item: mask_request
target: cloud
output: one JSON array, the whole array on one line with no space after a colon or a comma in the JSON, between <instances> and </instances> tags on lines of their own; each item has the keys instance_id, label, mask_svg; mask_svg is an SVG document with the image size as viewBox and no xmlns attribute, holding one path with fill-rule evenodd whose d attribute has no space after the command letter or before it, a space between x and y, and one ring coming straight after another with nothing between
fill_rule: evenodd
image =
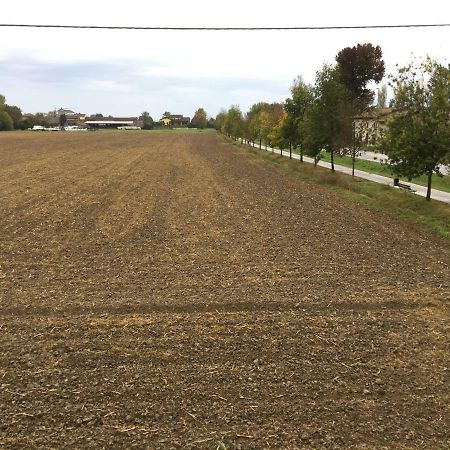
<instances>
[{"instance_id":1,"label":"cloud","mask_svg":"<svg viewBox=\"0 0 450 450\"><path fill-rule=\"evenodd\" d=\"M71 61L43 60L28 52L0 57L0 81L2 88L6 87L8 91L3 93L26 111L50 110L57 106L70 105L78 110L86 112L102 111L112 114L137 114L146 109L152 109L155 116L167 110L178 111L184 114L189 114L191 109L201 106L205 107L210 114L214 115L222 108L234 103L240 104L244 110L254 102L263 100L270 101L283 100L288 94L288 90L291 80L265 79L260 76L256 78L233 76L211 76L206 74L195 76L188 70L168 66L155 61L119 58L111 61Z\"/></svg>"}]
</instances>

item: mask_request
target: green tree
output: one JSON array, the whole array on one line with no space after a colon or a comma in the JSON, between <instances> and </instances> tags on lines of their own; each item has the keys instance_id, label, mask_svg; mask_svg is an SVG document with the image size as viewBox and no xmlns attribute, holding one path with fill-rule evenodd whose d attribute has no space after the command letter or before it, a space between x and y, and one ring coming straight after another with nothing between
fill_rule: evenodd
<instances>
[{"instance_id":1,"label":"green tree","mask_svg":"<svg viewBox=\"0 0 450 450\"><path fill-rule=\"evenodd\" d=\"M350 95L348 90L341 81L340 73L338 69L329 65L324 65L322 69L317 72L312 105L308 110L306 127L307 135L305 139L309 147L308 152L316 158L320 155L320 151L324 149L330 153L331 157L331 170L334 171L334 154L340 150L349 140L349 136L351 125Z\"/></svg>"},{"instance_id":2,"label":"green tree","mask_svg":"<svg viewBox=\"0 0 450 450\"><path fill-rule=\"evenodd\" d=\"M377 108L381 109L386 108L387 104L387 86L388 85L384 84L378 89L377 94Z\"/></svg>"},{"instance_id":3,"label":"green tree","mask_svg":"<svg viewBox=\"0 0 450 450\"><path fill-rule=\"evenodd\" d=\"M152 118L149 113L150 112L145 111L143 112L142 113L140 119L142 122L142 129L147 130L153 129L154 126L154 122Z\"/></svg>"},{"instance_id":4,"label":"green tree","mask_svg":"<svg viewBox=\"0 0 450 450\"><path fill-rule=\"evenodd\" d=\"M9 131L14 129L13 121L12 119L6 111L0 111L0 131Z\"/></svg>"},{"instance_id":5,"label":"green tree","mask_svg":"<svg viewBox=\"0 0 450 450\"><path fill-rule=\"evenodd\" d=\"M59 123L60 127L64 127L66 125L67 121L67 116L65 114L61 114L59 117Z\"/></svg>"},{"instance_id":6,"label":"green tree","mask_svg":"<svg viewBox=\"0 0 450 450\"><path fill-rule=\"evenodd\" d=\"M353 47L347 47L340 51L336 57L337 65L341 80L348 92L347 121L342 123L342 130L341 137L345 137L342 142L341 153L350 153L352 157L352 175L354 175L355 162L357 150L360 150L361 140L353 124L354 117L359 116L370 109L375 96L374 92L367 87L370 82L379 82L383 79L385 72L385 66L382 56L382 49L378 46L374 46L370 44L359 44ZM386 88L379 93L378 101L386 103Z\"/></svg>"},{"instance_id":7,"label":"green tree","mask_svg":"<svg viewBox=\"0 0 450 450\"><path fill-rule=\"evenodd\" d=\"M305 83L301 77L298 77L291 88L291 98L286 99L284 107L287 114L285 121L285 136L294 147L299 147L300 151L300 161L303 161L303 152L306 133L305 126L305 119L307 110L311 107L314 97L313 87Z\"/></svg>"},{"instance_id":8,"label":"green tree","mask_svg":"<svg viewBox=\"0 0 450 450\"><path fill-rule=\"evenodd\" d=\"M242 137L244 128L243 118L242 113L239 107L233 104L227 112L225 119L224 126L224 130L227 135L232 137L236 140L238 138Z\"/></svg>"},{"instance_id":9,"label":"green tree","mask_svg":"<svg viewBox=\"0 0 450 450\"><path fill-rule=\"evenodd\" d=\"M261 149L261 144L263 137L261 125L260 115L263 111L268 109L269 104L264 102L260 102L255 104L254 104L246 114L245 125L246 134L247 138L254 142L257 138L259 141L259 146Z\"/></svg>"},{"instance_id":10,"label":"green tree","mask_svg":"<svg viewBox=\"0 0 450 450\"><path fill-rule=\"evenodd\" d=\"M32 117L28 117L22 117L18 124L18 129L25 130L31 128L35 125L34 119Z\"/></svg>"},{"instance_id":11,"label":"green tree","mask_svg":"<svg viewBox=\"0 0 450 450\"><path fill-rule=\"evenodd\" d=\"M399 69L397 76L392 78L395 96L394 101L394 106L398 112L393 117L387 124L387 130L380 144L381 150L388 155L395 174L406 177L410 180L424 174L428 176L427 201L431 199L432 176L434 171L439 174L439 164L446 162L449 154L450 144L450 69L428 58L420 63L414 63Z\"/></svg>"},{"instance_id":12,"label":"green tree","mask_svg":"<svg viewBox=\"0 0 450 450\"><path fill-rule=\"evenodd\" d=\"M267 150L267 145L269 142L269 136L272 129L273 125L270 115L268 111L264 110L265 111L261 111L258 115L258 126L260 131L260 135L264 142L265 142L266 148Z\"/></svg>"},{"instance_id":13,"label":"green tree","mask_svg":"<svg viewBox=\"0 0 450 450\"><path fill-rule=\"evenodd\" d=\"M289 141L286 137L286 126L287 128L286 119L285 113L278 121L275 125L271 126L271 128L268 137L269 142L272 147L276 147L280 149L282 153L285 148L289 145Z\"/></svg>"},{"instance_id":14,"label":"green tree","mask_svg":"<svg viewBox=\"0 0 450 450\"><path fill-rule=\"evenodd\" d=\"M22 117L22 112L20 108L16 106L12 105L10 105L4 104L4 109L9 115L12 118L13 122L14 128L19 128L20 121Z\"/></svg>"},{"instance_id":15,"label":"green tree","mask_svg":"<svg viewBox=\"0 0 450 450\"><path fill-rule=\"evenodd\" d=\"M206 111L202 108L199 108L195 113L193 119L192 117L191 124L196 127L202 129L207 126L207 115Z\"/></svg>"},{"instance_id":16,"label":"green tree","mask_svg":"<svg viewBox=\"0 0 450 450\"><path fill-rule=\"evenodd\" d=\"M223 108L217 115L214 122L214 126L216 130L221 132L225 132L224 127L225 121L227 114L227 113Z\"/></svg>"},{"instance_id":17,"label":"green tree","mask_svg":"<svg viewBox=\"0 0 450 450\"><path fill-rule=\"evenodd\" d=\"M46 127L50 124L49 123L45 114L39 112L34 115L34 124Z\"/></svg>"}]
</instances>

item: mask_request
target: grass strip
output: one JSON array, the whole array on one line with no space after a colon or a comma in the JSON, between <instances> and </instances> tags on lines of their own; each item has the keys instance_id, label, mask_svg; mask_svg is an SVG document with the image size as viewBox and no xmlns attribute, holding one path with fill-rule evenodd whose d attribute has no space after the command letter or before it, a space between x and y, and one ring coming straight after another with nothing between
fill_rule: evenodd
<instances>
[{"instance_id":1,"label":"grass strip","mask_svg":"<svg viewBox=\"0 0 450 450\"><path fill-rule=\"evenodd\" d=\"M355 169L392 178L393 174L389 164L366 160L356 159L355 162ZM440 191L450 192L450 176L444 176L434 175L432 179L432 189L442 190ZM352 166L352 158L348 156L343 156L335 155L334 159L335 163L351 168ZM427 178L424 174L423 176L409 180L400 177L403 181L408 182L408 181L422 186L427 186ZM323 152L321 160L328 162L331 162L330 153Z\"/></svg>"}]
</instances>

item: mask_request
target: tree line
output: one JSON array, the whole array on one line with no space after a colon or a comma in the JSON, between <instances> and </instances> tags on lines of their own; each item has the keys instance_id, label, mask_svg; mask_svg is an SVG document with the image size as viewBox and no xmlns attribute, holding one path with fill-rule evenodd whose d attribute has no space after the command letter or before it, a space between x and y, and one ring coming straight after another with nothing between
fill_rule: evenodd
<instances>
[{"instance_id":1,"label":"tree line","mask_svg":"<svg viewBox=\"0 0 450 450\"><path fill-rule=\"evenodd\" d=\"M22 113L21 109L17 106L13 105L8 105L4 96L0 94L0 131L9 131L15 129L25 129L27 124L24 124Z\"/></svg>"},{"instance_id":2,"label":"tree line","mask_svg":"<svg viewBox=\"0 0 450 450\"><path fill-rule=\"evenodd\" d=\"M187 126L189 128L198 128L202 129L207 128L214 128L214 119L208 116L204 108L198 108L195 112L193 117L190 122ZM155 122L147 111L144 111L139 118L142 123L142 128L147 130L155 128Z\"/></svg>"},{"instance_id":3,"label":"tree line","mask_svg":"<svg viewBox=\"0 0 450 450\"><path fill-rule=\"evenodd\" d=\"M215 128L235 139L241 138L251 143L283 149L293 148L299 153L301 162L304 154L313 157L316 165L323 151L330 153L331 170L334 171L334 158L335 154L352 156L354 172L356 154L367 147L367 129L364 125L376 119L376 113L385 107L387 100L387 86L379 87L376 104L373 86L381 82L385 75L385 65L380 47L369 43L345 48L336 55L334 64L325 64L317 71L314 85L308 84L300 76L295 80L290 90L291 96L282 103L255 103L245 115L236 104L216 115ZM397 75L390 75L388 79L393 92L393 97L390 102L389 117L373 148L388 155L394 177L403 176L409 179L423 175L428 175L427 201L430 199L433 173L440 174L440 164L450 164L450 68L427 57L423 62L415 62L398 69ZM363 118L361 126L356 126L355 118Z\"/></svg>"},{"instance_id":4,"label":"tree line","mask_svg":"<svg viewBox=\"0 0 450 450\"><path fill-rule=\"evenodd\" d=\"M54 119L58 119L59 125L63 128L67 122L67 118L66 114L61 114L58 118L58 112L54 110L47 113L23 114L21 109L18 106L8 105L4 96L0 94L0 131L25 130L32 128L36 125L46 127L50 126L50 122L54 123ZM206 111L202 108L198 108L195 112L193 117L188 127L197 128L214 128L214 118L208 117ZM143 130L152 130L156 125L148 110L141 113L138 120L141 122ZM106 117L100 113L96 113L90 117L95 120L101 120L111 116Z\"/></svg>"},{"instance_id":5,"label":"tree line","mask_svg":"<svg viewBox=\"0 0 450 450\"><path fill-rule=\"evenodd\" d=\"M40 112L33 114L23 114L23 113L20 107L13 105L8 105L4 96L0 94L0 131L25 130L31 128L36 125L47 127L50 125L50 119L58 116L56 110L46 113ZM60 122L65 120L65 115L61 115L59 124L64 125L64 123Z\"/></svg>"}]
</instances>

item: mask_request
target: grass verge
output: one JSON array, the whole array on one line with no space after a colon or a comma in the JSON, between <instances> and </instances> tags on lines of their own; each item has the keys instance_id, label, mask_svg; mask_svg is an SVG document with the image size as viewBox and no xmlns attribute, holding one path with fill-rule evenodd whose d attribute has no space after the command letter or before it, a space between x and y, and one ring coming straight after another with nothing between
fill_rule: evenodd
<instances>
[{"instance_id":1,"label":"grass verge","mask_svg":"<svg viewBox=\"0 0 450 450\"><path fill-rule=\"evenodd\" d=\"M342 173L333 173L328 169L320 167L315 167L311 164L289 159L266 151L253 148L231 141L237 148L248 153L265 162L276 165L282 169L292 173L306 181L327 186L346 197L367 205L379 211L394 215L427 229L446 241L450 242L450 205L434 200L428 202L422 197L384 185L352 177Z\"/></svg>"},{"instance_id":2,"label":"grass verge","mask_svg":"<svg viewBox=\"0 0 450 450\"><path fill-rule=\"evenodd\" d=\"M393 176L389 165L378 162L359 159L355 159L355 169L364 171L392 178ZM450 176L442 176L434 175L432 179L432 189L442 190L440 191L450 192ZM352 158L347 156L335 156L335 163L352 168ZM424 175L420 177L412 179L410 182L427 187L427 177ZM321 160L328 162L330 162L330 154L323 152ZM403 181L408 182L409 180L403 178Z\"/></svg>"}]
</instances>

